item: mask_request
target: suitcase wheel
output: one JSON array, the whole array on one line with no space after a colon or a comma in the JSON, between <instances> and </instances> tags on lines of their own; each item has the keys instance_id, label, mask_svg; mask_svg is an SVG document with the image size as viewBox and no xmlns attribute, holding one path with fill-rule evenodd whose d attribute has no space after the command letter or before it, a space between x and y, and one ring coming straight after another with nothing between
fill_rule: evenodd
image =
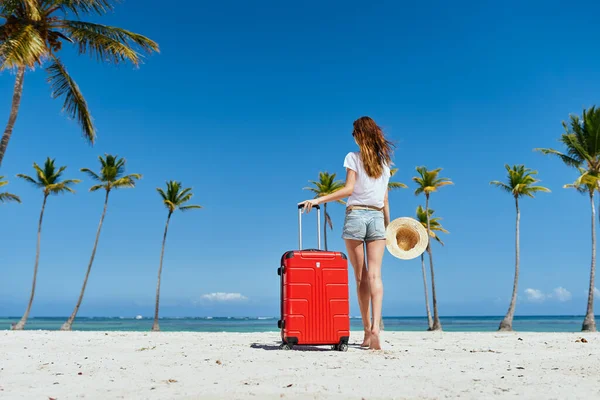
<instances>
[{"instance_id":1,"label":"suitcase wheel","mask_svg":"<svg viewBox=\"0 0 600 400\"><path fill-rule=\"evenodd\" d=\"M348 346L346 343L342 343L340 344L333 345L331 346L332 350L333 350L345 352L348 350Z\"/></svg>"},{"instance_id":2,"label":"suitcase wheel","mask_svg":"<svg viewBox=\"0 0 600 400\"><path fill-rule=\"evenodd\" d=\"M287 343L283 343L278 347L282 350L291 350L292 348L293 347L289 344Z\"/></svg>"}]
</instances>

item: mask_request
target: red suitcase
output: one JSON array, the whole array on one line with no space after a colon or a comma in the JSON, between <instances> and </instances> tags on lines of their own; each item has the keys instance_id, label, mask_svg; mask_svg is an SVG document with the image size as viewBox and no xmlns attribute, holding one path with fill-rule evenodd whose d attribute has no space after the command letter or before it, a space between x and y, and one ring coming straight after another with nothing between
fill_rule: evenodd
<instances>
[{"instance_id":1,"label":"red suitcase","mask_svg":"<svg viewBox=\"0 0 600 400\"><path fill-rule=\"evenodd\" d=\"M334 350L347 351L350 332L349 305L348 266L346 255L340 252L322 251L320 247L320 207L316 206L317 212L318 249L294 250L285 252L281 259L281 266L278 270L281 287L281 318L278 322L282 339L281 349L290 350L296 345L331 345ZM302 249L302 208L299 207L298 221L299 225L299 249Z\"/></svg>"}]
</instances>

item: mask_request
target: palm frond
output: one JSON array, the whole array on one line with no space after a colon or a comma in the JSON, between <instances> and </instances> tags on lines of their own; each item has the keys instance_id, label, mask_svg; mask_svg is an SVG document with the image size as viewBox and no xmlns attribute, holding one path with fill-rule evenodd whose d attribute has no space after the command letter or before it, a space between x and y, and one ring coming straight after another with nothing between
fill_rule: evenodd
<instances>
[{"instance_id":1,"label":"palm frond","mask_svg":"<svg viewBox=\"0 0 600 400\"><path fill-rule=\"evenodd\" d=\"M537 192L543 192L550 193L551 191L551 190L545 187L541 186L532 186L528 188L529 191L534 193Z\"/></svg>"},{"instance_id":2,"label":"palm frond","mask_svg":"<svg viewBox=\"0 0 600 400\"><path fill-rule=\"evenodd\" d=\"M10 202L11 201L19 203L21 203L21 201L20 197L11 193L5 192L4 193L0 193L0 203Z\"/></svg>"},{"instance_id":3,"label":"palm frond","mask_svg":"<svg viewBox=\"0 0 600 400\"><path fill-rule=\"evenodd\" d=\"M585 132L580 132L580 135L572 133L562 135L560 141L565 145L567 149L567 153L570 157L583 163L584 161L589 163L593 162L594 156L587 151L587 140L588 138Z\"/></svg>"},{"instance_id":4,"label":"palm frond","mask_svg":"<svg viewBox=\"0 0 600 400\"><path fill-rule=\"evenodd\" d=\"M7 16L14 13L18 11L22 11L23 9L23 4L21 0L3 0L1 1L0 2L0 15L4 16L3 17L3 18L7 18Z\"/></svg>"},{"instance_id":5,"label":"palm frond","mask_svg":"<svg viewBox=\"0 0 600 400\"><path fill-rule=\"evenodd\" d=\"M570 188L574 189L579 193L584 194L589 193L589 189L585 187L587 186L582 185L570 184L566 184L562 187L565 188Z\"/></svg>"},{"instance_id":6,"label":"palm frond","mask_svg":"<svg viewBox=\"0 0 600 400\"><path fill-rule=\"evenodd\" d=\"M506 184L502 182L498 181L491 181L490 184L498 187L507 192L512 193L512 188Z\"/></svg>"},{"instance_id":7,"label":"palm frond","mask_svg":"<svg viewBox=\"0 0 600 400\"><path fill-rule=\"evenodd\" d=\"M90 176L93 180L98 181L102 181L101 177L98 174L87 168L81 168L80 171L85 173Z\"/></svg>"},{"instance_id":8,"label":"palm frond","mask_svg":"<svg viewBox=\"0 0 600 400\"><path fill-rule=\"evenodd\" d=\"M76 192L71 188L71 185L77 184L81 182L80 180L76 179L68 179L61 182L50 185L47 186L47 190L51 193L56 194L61 194L65 192L69 192L72 193Z\"/></svg>"},{"instance_id":9,"label":"palm frond","mask_svg":"<svg viewBox=\"0 0 600 400\"><path fill-rule=\"evenodd\" d=\"M17 174L16 176L26 181L31 184L36 185L34 186L39 187L43 185L31 177L27 175L23 174Z\"/></svg>"},{"instance_id":10,"label":"palm frond","mask_svg":"<svg viewBox=\"0 0 600 400\"><path fill-rule=\"evenodd\" d=\"M533 199L535 193L542 192L551 192L548 188L542 186L534 185L540 181L534 177L538 172L525 167L523 164L510 166L506 163L505 168L507 172L507 178L506 183L498 181L493 181L489 183L494 185L511 194L516 198L524 196L532 197Z\"/></svg>"},{"instance_id":11,"label":"palm frond","mask_svg":"<svg viewBox=\"0 0 600 400\"><path fill-rule=\"evenodd\" d=\"M388 189L395 190L393 189L408 188L408 186L402 183L398 182L391 182L391 180L388 184ZM391 169L390 170L390 177L392 177L397 173L398 169L399 168L393 168Z\"/></svg>"},{"instance_id":12,"label":"palm frond","mask_svg":"<svg viewBox=\"0 0 600 400\"><path fill-rule=\"evenodd\" d=\"M65 100L63 106L63 111L66 111L70 117L76 119L82 130L85 138L93 144L95 140L96 134L91 115L86 101L75 82L70 76L64 66L59 59L53 56L51 65L46 69L49 74L48 81L51 85L53 98L64 96Z\"/></svg>"},{"instance_id":13,"label":"palm frond","mask_svg":"<svg viewBox=\"0 0 600 400\"><path fill-rule=\"evenodd\" d=\"M47 157L43 166L43 168L34 162L33 167L37 175L37 180L25 174L17 174L18 177L39 188L43 189L45 195L54 194L59 194L67 192L73 193L71 186L81 182L77 179L69 179L61 180L62 174L66 170L67 166L61 166L57 168L55 164L55 160Z\"/></svg>"},{"instance_id":14,"label":"palm frond","mask_svg":"<svg viewBox=\"0 0 600 400\"><path fill-rule=\"evenodd\" d=\"M136 174L132 174L118 179L111 183L111 187L114 188L131 188L135 187L136 183L136 180L141 178L141 175Z\"/></svg>"},{"instance_id":15,"label":"palm frond","mask_svg":"<svg viewBox=\"0 0 600 400\"><path fill-rule=\"evenodd\" d=\"M105 14L114 9L113 1L109 0L45 0L50 3L52 7L58 8L64 11L64 12L69 11L73 12L77 16L84 14L95 13L99 15Z\"/></svg>"},{"instance_id":16,"label":"palm frond","mask_svg":"<svg viewBox=\"0 0 600 400\"><path fill-rule=\"evenodd\" d=\"M391 189L398 189L403 188L407 188L409 187L405 184L400 182L389 182L388 184L388 188Z\"/></svg>"},{"instance_id":17,"label":"palm frond","mask_svg":"<svg viewBox=\"0 0 600 400\"><path fill-rule=\"evenodd\" d=\"M187 188L182 190L177 193L176 194L175 198L178 203L183 203L188 201L192 198L193 194L191 192L192 188ZM181 185L179 185L179 188L181 188Z\"/></svg>"},{"instance_id":18,"label":"palm frond","mask_svg":"<svg viewBox=\"0 0 600 400\"><path fill-rule=\"evenodd\" d=\"M162 198L162 199L166 201L168 198L166 194L165 193L162 188L156 188L157 192L159 193Z\"/></svg>"},{"instance_id":19,"label":"palm frond","mask_svg":"<svg viewBox=\"0 0 600 400\"><path fill-rule=\"evenodd\" d=\"M43 57L47 55L47 50L45 42L36 28L30 24L19 26L19 30L0 42L0 71L8 69L16 68L20 66L33 67L36 63L40 63Z\"/></svg>"},{"instance_id":20,"label":"palm frond","mask_svg":"<svg viewBox=\"0 0 600 400\"><path fill-rule=\"evenodd\" d=\"M417 188L415 191L415 195L418 195L424 193L428 195L431 193L436 192L441 187L454 184L449 178L439 178L438 176L442 169L443 168L439 168L432 170L428 170L425 166L420 166L415 169L419 175L411 179L417 184Z\"/></svg>"},{"instance_id":21,"label":"palm frond","mask_svg":"<svg viewBox=\"0 0 600 400\"><path fill-rule=\"evenodd\" d=\"M325 224L329 226L331 230L333 229L333 225L331 217L329 214L330 213L325 213Z\"/></svg>"},{"instance_id":22,"label":"palm frond","mask_svg":"<svg viewBox=\"0 0 600 400\"><path fill-rule=\"evenodd\" d=\"M344 184L341 180L336 180L336 173L330 174L327 172L319 172L319 181L308 181L314 186L302 188L304 190L308 190L315 194L315 198L316 198L331 194L343 188Z\"/></svg>"},{"instance_id":23,"label":"palm frond","mask_svg":"<svg viewBox=\"0 0 600 400\"><path fill-rule=\"evenodd\" d=\"M176 208L175 204L171 201L172 200L167 199L163 201L163 202L167 208L171 212L173 212Z\"/></svg>"},{"instance_id":24,"label":"palm frond","mask_svg":"<svg viewBox=\"0 0 600 400\"><path fill-rule=\"evenodd\" d=\"M578 170L580 174L574 183L564 185L563 188L570 188L574 189L578 192L584 194L591 194L599 189L600 180L600 176L585 169L579 166Z\"/></svg>"},{"instance_id":25,"label":"palm frond","mask_svg":"<svg viewBox=\"0 0 600 400\"><path fill-rule=\"evenodd\" d=\"M558 157L564 164L569 165L567 166L577 167L581 165L581 161L575 159L556 150L548 148L537 148L533 150L545 155L550 155Z\"/></svg>"},{"instance_id":26,"label":"palm frond","mask_svg":"<svg viewBox=\"0 0 600 400\"><path fill-rule=\"evenodd\" d=\"M180 195L176 196L175 200L177 204L183 204L189 201L190 201L193 196L193 194L191 193L187 193L183 195L184 196Z\"/></svg>"},{"instance_id":27,"label":"palm frond","mask_svg":"<svg viewBox=\"0 0 600 400\"><path fill-rule=\"evenodd\" d=\"M54 161L48 158L45 163L43 170L37 163L33 162L33 167L37 173L38 181L41 185L46 185L49 183L48 178L51 178L54 173Z\"/></svg>"},{"instance_id":28,"label":"palm frond","mask_svg":"<svg viewBox=\"0 0 600 400\"><path fill-rule=\"evenodd\" d=\"M202 209L202 206L198 205L189 205L187 206L182 206L178 207L182 212L187 211L194 209Z\"/></svg>"},{"instance_id":29,"label":"palm frond","mask_svg":"<svg viewBox=\"0 0 600 400\"><path fill-rule=\"evenodd\" d=\"M444 245L443 241L439 237L436 233L437 232L449 233L440 223L441 218L437 217L433 218L434 210L429 208L429 225L430 229L429 232L429 236L437 240L440 244ZM420 204L416 210L416 218L421 224L427 230L427 214L424 208Z\"/></svg>"},{"instance_id":30,"label":"palm frond","mask_svg":"<svg viewBox=\"0 0 600 400\"><path fill-rule=\"evenodd\" d=\"M92 186L89 190L90 192L94 192L100 189L106 189L108 188L108 184L100 184Z\"/></svg>"},{"instance_id":31,"label":"palm frond","mask_svg":"<svg viewBox=\"0 0 600 400\"><path fill-rule=\"evenodd\" d=\"M36 0L22 0L28 18L32 21L39 21L41 18L41 11L39 6L40 6L39 2Z\"/></svg>"},{"instance_id":32,"label":"palm frond","mask_svg":"<svg viewBox=\"0 0 600 400\"><path fill-rule=\"evenodd\" d=\"M317 194L321 193L321 190L317 189L319 188L313 187L304 187L303 190L307 190L313 193Z\"/></svg>"},{"instance_id":33,"label":"palm frond","mask_svg":"<svg viewBox=\"0 0 600 400\"><path fill-rule=\"evenodd\" d=\"M193 197L192 188L183 188L181 182L171 180L166 182L166 191L160 188L155 189L160 195L166 207L167 207L171 213L177 209L184 211L203 208L198 205L184 205Z\"/></svg>"},{"instance_id":34,"label":"palm frond","mask_svg":"<svg viewBox=\"0 0 600 400\"><path fill-rule=\"evenodd\" d=\"M72 21L66 20L60 25L64 30L79 47L79 54L87 53L94 57L99 61L106 62L108 61L117 64L127 61L131 62L136 66L140 65L142 55L134 49L134 46L147 53L158 52L159 48L158 44L143 36L120 28L80 21Z\"/></svg>"}]
</instances>

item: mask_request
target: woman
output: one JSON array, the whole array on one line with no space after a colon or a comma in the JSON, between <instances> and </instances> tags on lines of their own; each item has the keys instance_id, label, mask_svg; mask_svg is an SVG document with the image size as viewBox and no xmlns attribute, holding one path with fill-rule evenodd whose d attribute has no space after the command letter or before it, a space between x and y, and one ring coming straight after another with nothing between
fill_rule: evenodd
<instances>
[{"instance_id":1,"label":"woman","mask_svg":"<svg viewBox=\"0 0 600 400\"><path fill-rule=\"evenodd\" d=\"M387 140L379 126L369 117L362 117L354 122L353 136L360 151L348 153L344 161L347 174L345 186L335 193L299 203L304 206L304 211L309 212L314 205L335 201L348 197L346 212L342 236L345 242L349 258L354 270L359 305L365 333L361 346L380 351L380 331L383 288L381 277L381 267L385 246L385 231L390 219L388 199L388 187L393 144ZM369 320L370 306L372 306L372 321Z\"/></svg>"}]
</instances>

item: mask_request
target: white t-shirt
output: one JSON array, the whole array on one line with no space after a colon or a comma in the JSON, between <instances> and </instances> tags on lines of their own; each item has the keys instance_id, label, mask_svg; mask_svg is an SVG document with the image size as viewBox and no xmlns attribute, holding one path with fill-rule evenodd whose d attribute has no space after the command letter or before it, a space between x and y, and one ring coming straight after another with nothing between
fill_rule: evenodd
<instances>
[{"instance_id":1,"label":"white t-shirt","mask_svg":"<svg viewBox=\"0 0 600 400\"><path fill-rule=\"evenodd\" d=\"M349 152L345 158L344 163L344 167L355 171L357 175L353 192L347 201L347 205L364 205L373 206L381 208L384 206L384 200L390 176L390 167L384 163L382 175L377 179L370 178L364 169L363 163L359 152Z\"/></svg>"}]
</instances>

